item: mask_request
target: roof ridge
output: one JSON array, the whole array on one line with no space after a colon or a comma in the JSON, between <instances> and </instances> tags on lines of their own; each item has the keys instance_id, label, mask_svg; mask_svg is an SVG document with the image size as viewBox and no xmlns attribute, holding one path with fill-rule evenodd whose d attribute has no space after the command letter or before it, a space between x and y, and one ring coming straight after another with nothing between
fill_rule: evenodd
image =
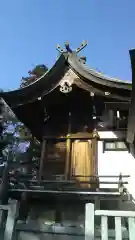
<instances>
[{"instance_id":1,"label":"roof ridge","mask_svg":"<svg viewBox=\"0 0 135 240\"><path fill-rule=\"evenodd\" d=\"M124 80L120 79L117 77L112 77L107 75L102 72L100 72L93 68L88 66L87 64L83 64L83 67L87 70L88 70L92 73L96 74L98 76L110 81L120 82L123 83L132 84L132 81L128 80Z\"/></svg>"}]
</instances>

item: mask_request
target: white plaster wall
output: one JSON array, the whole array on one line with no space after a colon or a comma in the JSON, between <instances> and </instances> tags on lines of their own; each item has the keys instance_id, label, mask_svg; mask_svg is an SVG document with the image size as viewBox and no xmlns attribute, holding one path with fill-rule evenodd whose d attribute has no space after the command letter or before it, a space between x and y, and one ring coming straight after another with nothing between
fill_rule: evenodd
<instances>
[{"instance_id":1,"label":"white plaster wall","mask_svg":"<svg viewBox=\"0 0 135 240\"><path fill-rule=\"evenodd\" d=\"M125 133L119 132L111 132L107 131L109 132L99 132L99 134L101 141L98 142L98 175L110 175L110 176L114 175L118 175L121 173L124 175L130 175L130 178L126 178L123 180L127 181L128 179L129 183L127 186L128 190L132 195L134 199L135 197L135 160L133 156L127 151L109 151L103 152L103 143L102 138L106 139L113 138L117 138L122 137L126 134ZM117 189L117 185L115 184L100 184L100 187L103 188L109 188L116 187ZM114 181L118 180L118 178L114 178L108 177L110 178L100 178L100 181L106 181L106 180L110 181Z\"/></svg>"},{"instance_id":2,"label":"white plaster wall","mask_svg":"<svg viewBox=\"0 0 135 240\"><path fill-rule=\"evenodd\" d=\"M121 132L119 131L99 131L98 134L101 140L102 139L111 139L109 138L113 139L122 138L126 137L126 132L122 131Z\"/></svg>"}]
</instances>

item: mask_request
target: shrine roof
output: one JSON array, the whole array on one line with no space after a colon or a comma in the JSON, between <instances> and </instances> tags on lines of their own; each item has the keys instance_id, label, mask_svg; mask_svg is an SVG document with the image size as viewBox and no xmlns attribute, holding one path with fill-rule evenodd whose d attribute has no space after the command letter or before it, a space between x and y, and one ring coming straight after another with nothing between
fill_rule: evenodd
<instances>
[{"instance_id":1,"label":"shrine roof","mask_svg":"<svg viewBox=\"0 0 135 240\"><path fill-rule=\"evenodd\" d=\"M69 56L68 61L69 64L71 68L72 68L80 75L84 78L90 81L92 81L101 85L105 85L106 86L119 88L124 89L131 90L132 85L131 81L127 80L120 80L120 79L107 76L102 73L97 71L92 68L91 68L85 64L81 61L80 60L76 54L73 54Z\"/></svg>"},{"instance_id":2,"label":"shrine roof","mask_svg":"<svg viewBox=\"0 0 135 240\"><path fill-rule=\"evenodd\" d=\"M16 115L20 121L22 121L33 133L38 139L41 139L42 133L42 127L44 123L44 119L43 104L49 99L45 97L51 96L52 102L55 101L52 94L56 92L63 78L69 69L73 70L71 71L78 77L74 83L78 87L83 89L89 92L95 92L105 96L105 93L110 93L108 97L126 101L129 103L131 99L132 82L128 81L125 81L110 77L104 75L104 74L97 71L91 68L86 65L86 58L78 56L78 52L85 47L86 43L82 43L80 48L77 48L75 52L71 50L69 44L66 45L66 50L60 48L60 46L57 47L61 54L52 68L35 81L27 86L13 91L5 92L1 92L0 95L9 106Z\"/></svg>"},{"instance_id":3,"label":"shrine roof","mask_svg":"<svg viewBox=\"0 0 135 240\"><path fill-rule=\"evenodd\" d=\"M0 97L4 98L4 99L8 105L12 108L16 107L23 104L29 103L34 101L40 97L44 96L48 94L54 90L57 86L59 82L59 80L64 74L66 70L66 67L65 62L67 57L66 54L62 54L64 55L61 55L52 68L50 69L44 74L34 82L25 87L15 90L6 92L2 92L0 93Z\"/></svg>"},{"instance_id":4,"label":"shrine roof","mask_svg":"<svg viewBox=\"0 0 135 240\"><path fill-rule=\"evenodd\" d=\"M34 82L25 87L15 90L7 92L4 92L0 93L0 97L3 97L4 99L10 107L14 107L18 105L23 104L34 101L40 97L42 98L44 96L50 93L51 92L58 86L61 79L64 75L67 69L67 68L71 68L82 80L85 80L85 83L89 85L93 84L98 84L98 86L105 87L127 90L131 91L132 87L132 83L130 81L126 81L111 77L105 76L104 74L97 71L87 66L81 59L77 54L77 52L75 51L69 50L71 51L66 51L62 50L60 56L57 60L53 67L49 70L42 76L39 78Z\"/></svg>"}]
</instances>

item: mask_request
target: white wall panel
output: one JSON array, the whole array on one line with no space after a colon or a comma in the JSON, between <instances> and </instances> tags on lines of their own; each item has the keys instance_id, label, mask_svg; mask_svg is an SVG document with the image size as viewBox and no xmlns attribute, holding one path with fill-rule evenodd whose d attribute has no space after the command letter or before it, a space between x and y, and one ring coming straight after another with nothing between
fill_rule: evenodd
<instances>
[{"instance_id":1,"label":"white wall panel","mask_svg":"<svg viewBox=\"0 0 135 240\"><path fill-rule=\"evenodd\" d=\"M130 178L124 179L129 181L128 187L127 185L129 191L133 196L135 199L135 160L133 156L127 151L107 151L103 152L103 142L102 140L98 142L98 175L111 175L109 176L115 175L119 175L120 173L124 175L130 175ZM118 139L121 134L120 132L111 132L107 131L109 132L100 132L99 134L101 139L117 138ZM118 186L115 184L101 184L100 187L103 188L113 188ZM114 178L108 177L110 178L100 178L100 181L106 181L106 180L110 181L114 180L114 181L118 180L118 178Z\"/></svg>"}]
</instances>

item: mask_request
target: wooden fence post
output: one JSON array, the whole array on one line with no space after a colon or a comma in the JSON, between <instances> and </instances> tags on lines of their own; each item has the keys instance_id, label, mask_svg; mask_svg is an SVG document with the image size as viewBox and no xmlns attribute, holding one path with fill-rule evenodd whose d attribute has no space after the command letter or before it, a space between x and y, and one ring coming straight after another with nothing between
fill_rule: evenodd
<instances>
[{"instance_id":1,"label":"wooden fence post","mask_svg":"<svg viewBox=\"0 0 135 240\"><path fill-rule=\"evenodd\" d=\"M94 240L94 213L95 215L94 210L94 204L90 203L87 203L85 206L85 240Z\"/></svg>"},{"instance_id":2,"label":"wooden fence post","mask_svg":"<svg viewBox=\"0 0 135 240\"><path fill-rule=\"evenodd\" d=\"M9 205L9 207L7 219L5 229L4 236L4 240L13 240L13 237L15 225L16 218L18 210L18 205L16 200L14 201L12 201Z\"/></svg>"}]
</instances>

